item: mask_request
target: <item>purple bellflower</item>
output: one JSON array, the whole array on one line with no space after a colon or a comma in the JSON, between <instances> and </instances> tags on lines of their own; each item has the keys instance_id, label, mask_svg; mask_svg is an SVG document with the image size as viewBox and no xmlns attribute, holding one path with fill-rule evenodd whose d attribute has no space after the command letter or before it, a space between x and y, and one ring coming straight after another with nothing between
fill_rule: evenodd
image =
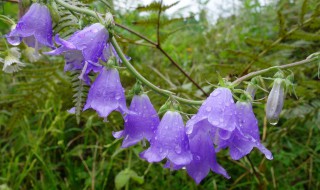
<instances>
[{"instance_id":1,"label":"purple bellflower","mask_svg":"<svg viewBox=\"0 0 320 190\"><path fill-rule=\"evenodd\" d=\"M192 135L195 125L199 122L206 120L211 125L206 125L205 130L212 135L214 135L214 140L215 144L218 144L220 140L225 140L229 139L232 132L236 127L237 122L236 115L236 107L232 95L231 91L229 89L220 87L213 91L210 95L200 107L198 113L191 118L186 124L187 130L187 134Z\"/></svg>"},{"instance_id":2,"label":"purple bellflower","mask_svg":"<svg viewBox=\"0 0 320 190\"><path fill-rule=\"evenodd\" d=\"M266 112L267 120L271 123L269 124L275 125L278 123L279 117L282 110L285 96L284 89L284 87L285 83L283 79L279 78L278 78L274 80L274 81L272 89L268 97L266 107Z\"/></svg>"},{"instance_id":3,"label":"purple bellflower","mask_svg":"<svg viewBox=\"0 0 320 190\"><path fill-rule=\"evenodd\" d=\"M140 153L140 157L150 162L158 162L167 157L168 161L174 165L186 165L190 163L192 159L192 155L189 149L189 142L188 138L186 134L184 124L181 115L177 112L171 111L167 111L163 117L153 137L150 142L150 147L146 150L144 152Z\"/></svg>"},{"instance_id":4,"label":"purple bellflower","mask_svg":"<svg viewBox=\"0 0 320 190\"><path fill-rule=\"evenodd\" d=\"M238 160L250 153L254 147L258 148L261 152L265 154L266 158L270 160L273 159L272 153L261 144L260 139L259 133L258 122L253 112L251 102L240 102L240 101L236 103L238 124L236 128L233 132L230 139L226 140L220 142L217 147L218 151L223 148L229 147L229 151L230 155L233 160Z\"/></svg>"},{"instance_id":5,"label":"purple bellflower","mask_svg":"<svg viewBox=\"0 0 320 190\"><path fill-rule=\"evenodd\" d=\"M160 119L149 98L146 94L140 95L135 95L132 100L129 111L135 112L124 117L125 122L124 125L124 130L118 132L114 132L113 135L115 138L119 138L124 137L122 145L123 148L131 146L137 143L145 138L150 141L156 130L160 122Z\"/></svg>"},{"instance_id":6,"label":"purple bellflower","mask_svg":"<svg viewBox=\"0 0 320 190\"><path fill-rule=\"evenodd\" d=\"M124 89L121 84L119 74L116 69L108 69L104 67L103 68L100 73L91 86L88 95L86 103L84 107L84 111L90 108L96 110L100 117L106 118L113 110L118 111L123 114L130 113L126 106L126 101L124 91Z\"/></svg>"},{"instance_id":7,"label":"purple bellflower","mask_svg":"<svg viewBox=\"0 0 320 190\"><path fill-rule=\"evenodd\" d=\"M52 36L53 38L52 26L52 22L49 10L46 6L37 3L33 3L28 11L19 21L14 29L6 36L8 41L12 45L19 45L22 40L30 47L36 48L36 51L43 46L53 47Z\"/></svg>"},{"instance_id":8,"label":"purple bellflower","mask_svg":"<svg viewBox=\"0 0 320 190\"><path fill-rule=\"evenodd\" d=\"M225 169L217 163L215 149L212 140L210 136L207 132L207 128L211 128L211 124L207 120L203 120L194 125L195 129L193 134L189 137L190 149L193 156L193 159L190 164L186 166L187 172L196 182L198 185L202 180L202 179L206 177L210 170L211 169L214 173L220 174L229 179L231 177L227 173Z\"/></svg>"},{"instance_id":9,"label":"purple bellflower","mask_svg":"<svg viewBox=\"0 0 320 190\"><path fill-rule=\"evenodd\" d=\"M60 47L50 52L45 53L51 55L57 55L64 54L66 62L64 70L67 71L78 70L82 70L80 77L89 84L90 82L88 75L90 71L98 72L102 69L102 65L98 64L99 59L103 59L103 51L106 46L106 41L108 40L109 36L108 32L103 25L99 23L95 23L87 27L82 30L75 33L67 40L62 39L56 34L55 39L56 43L60 45Z\"/></svg>"}]
</instances>

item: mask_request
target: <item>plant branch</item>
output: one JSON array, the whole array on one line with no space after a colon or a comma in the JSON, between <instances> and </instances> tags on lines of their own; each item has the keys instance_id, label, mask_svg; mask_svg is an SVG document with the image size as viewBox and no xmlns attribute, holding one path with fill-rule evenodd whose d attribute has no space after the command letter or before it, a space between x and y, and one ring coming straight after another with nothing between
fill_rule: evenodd
<instances>
[{"instance_id":1,"label":"plant branch","mask_svg":"<svg viewBox=\"0 0 320 190\"><path fill-rule=\"evenodd\" d=\"M287 64L286 65L276 66L271 67L257 71L249 73L248 74L241 77L232 82L232 86L234 86L234 87L238 85L242 82L246 80L250 79L254 77L268 72L275 69L285 69L294 67L309 63L310 63L319 59L319 57L312 57L314 58L307 59L300 61Z\"/></svg>"},{"instance_id":2,"label":"plant branch","mask_svg":"<svg viewBox=\"0 0 320 190\"><path fill-rule=\"evenodd\" d=\"M169 59L172 64L190 81L201 91L204 95L209 96L209 94L205 92L199 84L193 80L191 76L183 70L179 64L173 60L173 59L161 46L161 45L154 42L143 35L123 25L116 23L116 27L117 26L126 30L142 39L143 39L153 45L165 56Z\"/></svg>"},{"instance_id":3,"label":"plant branch","mask_svg":"<svg viewBox=\"0 0 320 190\"><path fill-rule=\"evenodd\" d=\"M160 21L161 17L162 5L162 0L160 2L160 7L158 12L157 25L157 46L160 47L160 42L161 44L160 37Z\"/></svg>"},{"instance_id":4,"label":"plant branch","mask_svg":"<svg viewBox=\"0 0 320 190\"><path fill-rule=\"evenodd\" d=\"M193 105L201 105L202 103L202 101L196 101L183 98L176 96L171 92L160 88L156 86L143 77L129 62L124 55L114 37L113 36L110 40L116 51L122 61L122 62L133 75L144 84L154 91L158 93L167 97L172 97L182 103Z\"/></svg>"},{"instance_id":5,"label":"plant branch","mask_svg":"<svg viewBox=\"0 0 320 190\"><path fill-rule=\"evenodd\" d=\"M257 59L265 54L273 47L279 43L283 40L288 36L295 32L303 26L309 23L313 20L314 20L314 17L311 17L305 21L300 25L297 26L293 28L282 36L281 36L269 46L257 55L247 66L244 70L241 75L242 76L249 71L249 70L253 64Z\"/></svg>"}]
</instances>

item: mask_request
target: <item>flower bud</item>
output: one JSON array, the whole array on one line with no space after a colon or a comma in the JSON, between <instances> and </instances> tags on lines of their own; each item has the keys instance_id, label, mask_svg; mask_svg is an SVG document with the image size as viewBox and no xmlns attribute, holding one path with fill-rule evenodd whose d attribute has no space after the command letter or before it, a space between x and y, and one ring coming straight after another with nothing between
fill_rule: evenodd
<instances>
[{"instance_id":1,"label":"flower bud","mask_svg":"<svg viewBox=\"0 0 320 190\"><path fill-rule=\"evenodd\" d=\"M249 83L246 89L246 92L250 95L252 99L254 99L255 93L257 89L256 85L252 84L254 83Z\"/></svg>"},{"instance_id":2,"label":"flower bud","mask_svg":"<svg viewBox=\"0 0 320 190\"><path fill-rule=\"evenodd\" d=\"M272 89L268 97L266 108L266 110L267 120L268 120L270 124L275 125L278 123L280 113L281 113L283 107L284 97L284 85L283 79L279 78L276 78L274 81Z\"/></svg>"}]
</instances>

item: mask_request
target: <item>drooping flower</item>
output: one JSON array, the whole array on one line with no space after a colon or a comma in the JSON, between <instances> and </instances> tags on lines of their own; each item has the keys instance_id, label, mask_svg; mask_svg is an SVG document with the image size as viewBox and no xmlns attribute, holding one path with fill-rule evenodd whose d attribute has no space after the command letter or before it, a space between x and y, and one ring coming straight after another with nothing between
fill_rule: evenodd
<instances>
[{"instance_id":1,"label":"drooping flower","mask_svg":"<svg viewBox=\"0 0 320 190\"><path fill-rule=\"evenodd\" d=\"M166 158L167 158L169 162L175 165L186 165L190 163L192 159L192 155L189 149L189 141L186 134L184 124L181 115L177 112L171 111L167 111L163 117L157 129L155 134L150 142L150 147L146 150L140 154L140 157L150 162L158 162Z\"/></svg>"},{"instance_id":2,"label":"drooping flower","mask_svg":"<svg viewBox=\"0 0 320 190\"><path fill-rule=\"evenodd\" d=\"M126 115L124 119L125 121L124 126L124 130L117 132L113 133L114 138L119 138L124 137L122 145L123 148L131 146L146 138L149 142L152 137L160 122L160 119L149 98L145 93L141 95L135 95L132 100L129 110L135 113Z\"/></svg>"},{"instance_id":3,"label":"drooping flower","mask_svg":"<svg viewBox=\"0 0 320 190\"><path fill-rule=\"evenodd\" d=\"M251 103L238 101L236 105L237 109L237 115L238 123L236 129L233 131L230 139L221 141L217 147L218 151L223 148L229 147L230 157L235 160L238 160L250 153L254 147L258 148L261 152L265 154L266 158L270 160L273 159L272 153L261 144L260 139L259 133L258 122L253 112Z\"/></svg>"},{"instance_id":4,"label":"drooping flower","mask_svg":"<svg viewBox=\"0 0 320 190\"><path fill-rule=\"evenodd\" d=\"M65 40L56 35L55 38L56 43L60 45L60 47L50 52L45 53L51 55L57 55L64 54L66 62L64 71L82 70L81 78L85 80L88 84L89 82L87 76L90 71L98 72L102 69L102 65L99 64L98 61L103 58L103 51L106 46L106 41L108 40L109 36L108 32L104 26L98 22L87 27L82 30L75 33L67 40Z\"/></svg>"},{"instance_id":5,"label":"drooping flower","mask_svg":"<svg viewBox=\"0 0 320 190\"><path fill-rule=\"evenodd\" d=\"M20 53L18 48L15 47L8 49L6 52L7 55L6 56L4 59L0 58L0 62L4 63L3 69L2 70L7 73L10 73L17 72L22 69L19 67L24 67L25 65L24 63L20 61L21 53Z\"/></svg>"},{"instance_id":6,"label":"drooping flower","mask_svg":"<svg viewBox=\"0 0 320 190\"><path fill-rule=\"evenodd\" d=\"M211 138L207 131L207 128L211 128L211 124L206 120L202 120L194 126L195 130L193 134L189 136L190 149L193 156L193 159L190 164L186 166L187 171L190 176L199 184L202 180L202 179L206 177L210 170L211 169L214 173L220 174L229 179L231 177L227 173L225 169L217 163L215 149Z\"/></svg>"},{"instance_id":7,"label":"drooping flower","mask_svg":"<svg viewBox=\"0 0 320 190\"><path fill-rule=\"evenodd\" d=\"M276 78L274 81L272 89L268 97L266 107L266 112L267 120L271 123L269 124L275 125L277 124L282 110L285 96L284 93L284 86L285 84L282 78Z\"/></svg>"},{"instance_id":8,"label":"drooping flower","mask_svg":"<svg viewBox=\"0 0 320 190\"><path fill-rule=\"evenodd\" d=\"M14 29L6 36L9 43L13 45L19 45L22 40L30 47L32 47L37 50L43 46L53 47L52 36L53 38L52 26L52 22L49 10L46 6L37 3L33 3L30 8L28 12L21 18Z\"/></svg>"},{"instance_id":9,"label":"drooping flower","mask_svg":"<svg viewBox=\"0 0 320 190\"><path fill-rule=\"evenodd\" d=\"M187 134L192 134L195 125L199 122L206 120L211 124L206 126L206 130L215 136L215 142L217 142L221 139L226 139L230 138L231 132L235 129L237 121L236 120L236 107L230 90L226 88L219 87L210 94L210 95L204 102L199 109L198 113L191 118L186 124L187 130Z\"/></svg>"},{"instance_id":10,"label":"drooping flower","mask_svg":"<svg viewBox=\"0 0 320 190\"><path fill-rule=\"evenodd\" d=\"M91 86L89 91L87 100L85 105L84 110L91 108L97 111L100 117L106 118L113 111L118 111L123 114L130 113L126 106L126 101L124 91L124 89L121 84L119 74L116 69L108 69L103 67L100 73Z\"/></svg>"}]
</instances>

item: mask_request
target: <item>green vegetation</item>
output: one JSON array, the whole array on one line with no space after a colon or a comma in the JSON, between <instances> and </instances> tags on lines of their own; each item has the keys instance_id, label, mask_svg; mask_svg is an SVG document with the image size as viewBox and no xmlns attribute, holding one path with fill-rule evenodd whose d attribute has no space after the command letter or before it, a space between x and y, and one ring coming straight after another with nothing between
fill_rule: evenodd
<instances>
[{"instance_id":1,"label":"green vegetation","mask_svg":"<svg viewBox=\"0 0 320 190\"><path fill-rule=\"evenodd\" d=\"M259 90L256 97L261 100L254 104L254 110L258 119L263 144L273 153L274 160L269 161L255 148L250 155L250 159L246 158L236 161L231 160L226 150L218 154L218 161L228 172L232 178L228 180L211 172L198 186L187 174L184 170L172 171L162 168L162 163L150 164L140 159L138 154L145 148L141 145L126 149L120 149L121 140L115 140L112 136L112 131L117 131L123 128L123 122L119 113L112 113L106 123L93 111L81 112L78 125L76 116L70 114L66 111L74 106L74 89L79 90L77 82L73 80L75 73L63 73L64 60L60 57L50 57L44 56L38 61L31 64L23 53L22 61L28 65L19 72L14 74L0 73L0 189L113 189L121 187L128 189L314 189L320 189L320 98L320 91L318 73L318 64L314 63L291 69L295 77L295 88L298 99L293 95L287 95L280 121L275 127L266 122L264 111L267 93ZM200 100L205 99L205 95L180 72L162 52L166 53L201 86L206 93L210 93L218 82L218 74L231 81L250 72L277 65L281 65L305 59L311 54L320 51L320 3L316 0L281 0L262 7L257 0L243 0L238 8L237 14L224 18L220 18L214 26L207 18L206 10L202 10L197 16L191 13L189 18L170 18L165 11L169 6L162 7L159 34L161 49L120 27L115 27L115 34L124 52L131 57L131 62L138 71L151 82L182 97ZM117 2L87 0L75 5L86 6L103 13L109 10L114 14L116 23L126 26L157 43L157 28L159 8L159 3L129 11L114 10L113 5ZM55 29L65 37L89 23L96 22L93 18L65 10L55 19ZM7 2L0 2L0 13L17 21L19 9L17 3ZM120 71L122 83L128 93L135 83L135 79L125 68ZM157 110L165 103L166 98L150 91L149 95ZM10 26L0 19L0 33L5 34L10 30ZM78 106L82 104L86 89L80 88L81 92L76 98ZM196 113L197 107L182 105L184 113ZM6 49L5 40L0 38L0 58ZM271 81L266 78L262 80L262 87L270 90ZM276 71L272 71L262 77L272 77ZM24 45L19 45L21 52L25 49ZM238 88L246 88L244 82ZM129 104L132 97L126 96ZM288 76L291 72L286 70ZM254 166L253 170L250 160Z\"/></svg>"}]
</instances>

